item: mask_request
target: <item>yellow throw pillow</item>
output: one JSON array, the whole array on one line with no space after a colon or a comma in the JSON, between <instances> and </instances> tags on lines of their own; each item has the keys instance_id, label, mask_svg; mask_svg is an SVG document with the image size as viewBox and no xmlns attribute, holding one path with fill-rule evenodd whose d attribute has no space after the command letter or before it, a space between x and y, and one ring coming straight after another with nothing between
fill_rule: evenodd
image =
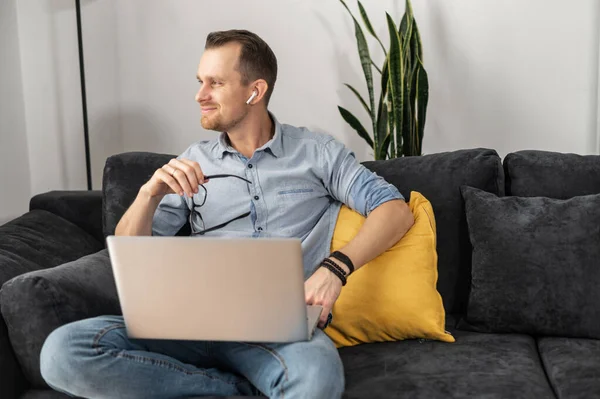
<instances>
[{"instance_id":1,"label":"yellow throw pillow","mask_svg":"<svg viewBox=\"0 0 600 399\"><path fill-rule=\"evenodd\" d=\"M350 276L333 308L333 322L324 330L337 347L350 346L365 343L420 338L454 342L454 337L445 330L445 313L441 297L436 288L437 278L436 226L432 207L429 201L419 192L411 192L409 206L414 216L414 224L401 240L385 252L362 267ZM346 206L342 206L337 221L331 245L331 251L339 250L354 238L366 219Z\"/></svg>"}]
</instances>

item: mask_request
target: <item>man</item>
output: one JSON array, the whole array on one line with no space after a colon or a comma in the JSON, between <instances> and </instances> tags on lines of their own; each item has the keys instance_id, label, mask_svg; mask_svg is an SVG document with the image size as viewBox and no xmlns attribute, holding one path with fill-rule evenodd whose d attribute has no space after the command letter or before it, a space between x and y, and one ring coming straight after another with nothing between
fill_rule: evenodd
<instances>
[{"instance_id":1,"label":"man","mask_svg":"<svg viewBox=\"0 0 600 399\"><path fill-rule=\"evenodd\" d=\"M269 46L256 35L247 31L234 30L209 34L197 73L200 87L195 97L201 108L201 123L204 128L222 132L218 140L195 142L182 154L157 170L143 186L116 228L116 235L173 235L190 219L193 234L222 237L296 237L302 240L304 260L306 303L324 306L318 327L323 327L348 275L396 243L413 224L412 214L397 189L358 163L351 152L330 136L313 133L305 129L280 124L266 109L276 80L277 61ZM243 395L261 393L273 398L338 398L343 394L344 382L342 363L333 342L318 328L311 341L282 344L129 339L121 316L104 316L71 323L55 330L47 339L41 352L41 369L44 379L55 389L75 396L101 398L163 398L211 395ZM341 202L368 217L357 236L334 257L329 255L329 246ZM229 176L225 178L205 178L216 174Z\"/></svg>"}]
</instances>

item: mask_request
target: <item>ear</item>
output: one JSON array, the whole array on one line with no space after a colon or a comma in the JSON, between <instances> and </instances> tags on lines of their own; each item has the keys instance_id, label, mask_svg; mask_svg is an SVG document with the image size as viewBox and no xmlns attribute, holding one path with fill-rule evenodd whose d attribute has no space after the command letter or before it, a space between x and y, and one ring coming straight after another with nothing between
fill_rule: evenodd
<instances>
[{"instance_id":1,"label":"ear","mask_svg":"<svg viewBox=\"0 0 600 399\"><path fill-rule=\"evenodd\" d=\"M255 95L254 99L248 104L253 105L260 103L265 95L268 89L268 85L266 81L262 79L258 79L250 84L249 87L252 90L249 90L248 97L252 95L252 92L256 92L256 97Z\"/></svg>"}]
</instances>

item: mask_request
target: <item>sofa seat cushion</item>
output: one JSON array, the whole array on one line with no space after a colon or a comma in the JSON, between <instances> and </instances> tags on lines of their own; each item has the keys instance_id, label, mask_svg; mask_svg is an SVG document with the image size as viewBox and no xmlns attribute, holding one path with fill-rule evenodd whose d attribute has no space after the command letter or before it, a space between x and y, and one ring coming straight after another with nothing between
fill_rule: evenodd
<instances>
[{"instance_id":1,"label":"sofa seat cushion","mask_svg":"<svg viewBox=\"0 0 600 399\"><path fill-rule=\"evenodd\" d=\"M79 258L98 251L103 247L102 243L74 224L50 212L43 210L33 210L5 224L0 227L0 286L13 277L30 271L53 267Z\"/></svg>"},{"instance_id":2,"label":"sofa seat cushion","mask_svg":"<svg viewBox=\"0 0 600 399\"><path fill-rule=\"evenodd\" d=\"M55 390L49 389L40 389L42 390L34 389L30 389L23 394L19 399L68 399L71 397Z\"/></svg>"},{"instance_id":3,"label":"sofa seat cushion","mask_svg":"<svg viewBox=\"0 0 600 399\"><path fill-rule=\"evenodd\" d=\"M346 387L345 398L424 398L428 399L469 398L503 399L508 398L540 399L555 398L540 362L535 340L531 336L512 334L489 334L451 330L456 339L455 343L447 343L436 341L410 340L360 345L352 347L344 347L339 350L344 364L346 379Z\"/></svg>"},{"instance_id":4,"label":"sofa seat cushion","mask_svg":"<svg viewBox=\"0 0 600 399\"><path fill-rule=\"evenodd\" d=\"M600 397L600 340L589 339L545 337L538 339L538 347L542 361L551 384L558 398L583 399Z\"/></svg>"},{"instance_id":5,"label":"sofa seat cushion","mask_svg":"<svg viewBox=\"0 0 600 399\"><path fill-rule=\"evenodd\" d=\"M0 291L0 302L2 315L7 325L14 351L26 377L35 388L48 388L41 375L39 357L44 341L53 330L70 322L100 315L121 313L118 297L107 248L95 253L53 268L35 271L20 275L5 283Z\"/></svg>"}]
</instances>

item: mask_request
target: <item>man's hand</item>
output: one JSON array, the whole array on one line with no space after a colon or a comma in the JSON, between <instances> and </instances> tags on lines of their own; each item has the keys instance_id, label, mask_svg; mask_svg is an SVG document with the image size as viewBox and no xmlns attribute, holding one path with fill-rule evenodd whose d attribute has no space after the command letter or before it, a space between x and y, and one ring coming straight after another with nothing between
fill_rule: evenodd
<instances>
[{"instance_id":1,"label":"man's hand","mask_svg":"<svg viewBox=\"0 0 600 399\"><path fill-rule=\"evenodd\" d=\"M328 316L335 302L339 296L342 288L342 283L340 279L329 270L323 267L319 267L309 279L305 283L305 299L307 305L321 305L323 308L318 325L319 329L324 327Z\"/></svg>"}]
</instances>

